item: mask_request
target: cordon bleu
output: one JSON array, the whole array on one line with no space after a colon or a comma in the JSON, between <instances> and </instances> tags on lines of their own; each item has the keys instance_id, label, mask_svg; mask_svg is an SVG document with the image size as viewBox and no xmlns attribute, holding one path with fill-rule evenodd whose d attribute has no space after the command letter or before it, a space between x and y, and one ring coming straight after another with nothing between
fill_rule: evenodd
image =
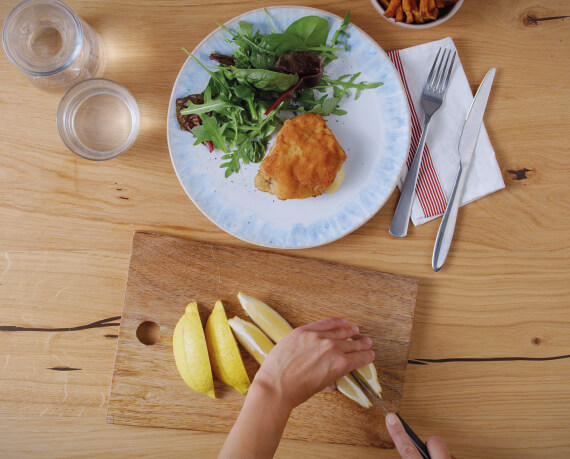
<instances>
[{"instance_id":1,"label":"cordon bleu","mask_svg":"<svg viewBox=\"0 0 570 459\"><path fill-rule=\"evenodd\" d=\"M275 141L269 153L262 162L254 183L259 190L268 192L283 200L290 199L301 199L320 195L333 183L346 158L346 154L320 114L306 113L286 120Z\"/></svg>"}]
</instances>

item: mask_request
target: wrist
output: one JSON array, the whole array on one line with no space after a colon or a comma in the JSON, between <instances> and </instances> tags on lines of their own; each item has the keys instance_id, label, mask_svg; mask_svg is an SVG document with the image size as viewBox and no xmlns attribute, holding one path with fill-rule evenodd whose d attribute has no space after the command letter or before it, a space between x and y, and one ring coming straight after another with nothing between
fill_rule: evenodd
<instances>
[{"instance_id":1,"label":"wrist","mask_svg":"<svg viewBox=\"0 0 570 459\"><path fill-rule=\"evenodd\" d=\"M218 458L230 458L234 459L265 458L273 457L291 411L283 401L279 390L276 390L272 383L261 375L261 377L255 377L250 387L240 414L225 443Z\"/></svg>"},{"instance_id":2,"label":"wrist","mask_svg":"<svg viewBox=\"0 0 570 459\"><path fill-rule=\"evenodd\" d=\"M253 381L247 394L265 406L275 411L275 414L288 418L294 406L291 405L285 396L281 386L265 376L263 372L258 372Z\"/></svg>"}]
</instances>

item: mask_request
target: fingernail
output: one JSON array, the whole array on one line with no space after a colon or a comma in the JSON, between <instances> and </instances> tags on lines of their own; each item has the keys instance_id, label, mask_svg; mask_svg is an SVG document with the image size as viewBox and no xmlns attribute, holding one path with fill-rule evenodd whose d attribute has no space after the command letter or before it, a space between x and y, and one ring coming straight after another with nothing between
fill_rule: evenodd
<instances>
[{"instance_id":1,"label":"fingernail","mask_svg":"<svg viewBox=\"0 0 570 459\"><path fill-rule=\"evenodd\" d=\"M363 337L365 338L362 338L364 343L367 345L371 344L372 342L371 338L367 337Z\"/></svg>"},{"instance_id":2,"label":"fingernail","mask_svg":"<svg viewBox=\"0 0 570 459\"><path fill-rule=\"evenodd\" d=\"M359 328L357 326L353 325L351 327L354 333L358 333L359 332Z\"/></svg>"},{"instance_id":3,"label":"fingernail","mask_svg":"<svg viewBox=\"0 0 570 459\"><path fill-rule=\"evenodd\" d=\"M348 323L347 319L343 318L340 319L340 320L345 323Z\"/></svg>"},{"instance_id":4,"label":"fingernail","mask_svg":"<svg viewBox=\"0 0 570 459\"><path fill-rule=\"evenodd\" d=\"M387 424L392 425L392 426L397 424L398 420L397 416L395 414L391 413L390 413L386 416L386 420Z\"/></svg>"}]
</instances>

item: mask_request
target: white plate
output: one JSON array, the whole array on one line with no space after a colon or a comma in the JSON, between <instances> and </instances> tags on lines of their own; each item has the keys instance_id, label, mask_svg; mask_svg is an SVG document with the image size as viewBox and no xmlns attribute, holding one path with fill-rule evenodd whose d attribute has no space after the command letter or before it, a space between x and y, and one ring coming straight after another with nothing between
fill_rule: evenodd
<instances>
[{"instance_id":1,"label":"white plate","mask_svg":"<svg viewBox=\"0 0 570 459\"><path fill-rule=\"evenodd\" d=\"M347 29L349 50L338 54L339 58L328 65L325 70L328 75L337 77L343 74L361 72L360 80L371 82L383 81L384 86L363 91L359 99L345 98L341 103L341 108L347 111L347 115L327 117L327 123L346 152L345 181L337 192L307 199L281 201L271 194L257 190L253 183L260 164L244 165L238 173L225 178L219 151L209 152L204 145L193 146L194 138L191 133L181 130L177 122L175 110L176 98L203 91L210 77L193 59L187 59L179 73L171 95L167 124L168 143L173 166L184 189L196 206L214 223L233 236L256 245L278 248L309 248L329 243L355 230L371 218L382 206L393 191L407 156L410 134L408 107L401 82L395 68L378 44L352 23ZM283 31L291 23L303 16L316 15L329 20L331 35L340 26L342 19L325 11L304 7L271 7L266 10L277 31ZM206 37L192 53L206 64L212 51L233 54L233 48L224 41L227 33L218 28ZM257 9L238 16L225 24L232 29L241 21L253 23L255 29L267 34L271 31L263 10Z\"/></svg>"}]
</instances>

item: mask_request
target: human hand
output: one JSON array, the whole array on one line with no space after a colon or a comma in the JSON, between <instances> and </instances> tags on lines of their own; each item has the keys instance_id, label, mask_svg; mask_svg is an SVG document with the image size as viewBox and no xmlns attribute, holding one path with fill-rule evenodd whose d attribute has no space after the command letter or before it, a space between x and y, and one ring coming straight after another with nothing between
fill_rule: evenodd
<instances>
[{"instance_id":1,"label":"human hand","mask_svg":"<svg viewBox=\"0 0 570 459\"><path fill-rule=\"evenodd\" d=\"M349 325L346 320L338 318L329 318L294 329L273 348L255 376L252 386L261 386L270 391L290 410L307 400L315 393L334 384L336 380L344 375L373 361L375 353L371 350L372 340L367 337L349 340L358 334L358 327Z\"/></svg>"},{"instance_id":2,"label":"human hand","mask_svg":"<svg viewBox=\"0 0 570 459\"><path fill-rule=\"evenodd\" d=\"M402 424L397 416L390 412L386 417L386 425L389 432L401 457L405 459L422 459L422 457L407 434ZM450 454L443 439L438 436L431 436L426 443L429 454L432 459L450 459L454 458Z\"/></svg>"}]
</instances>

